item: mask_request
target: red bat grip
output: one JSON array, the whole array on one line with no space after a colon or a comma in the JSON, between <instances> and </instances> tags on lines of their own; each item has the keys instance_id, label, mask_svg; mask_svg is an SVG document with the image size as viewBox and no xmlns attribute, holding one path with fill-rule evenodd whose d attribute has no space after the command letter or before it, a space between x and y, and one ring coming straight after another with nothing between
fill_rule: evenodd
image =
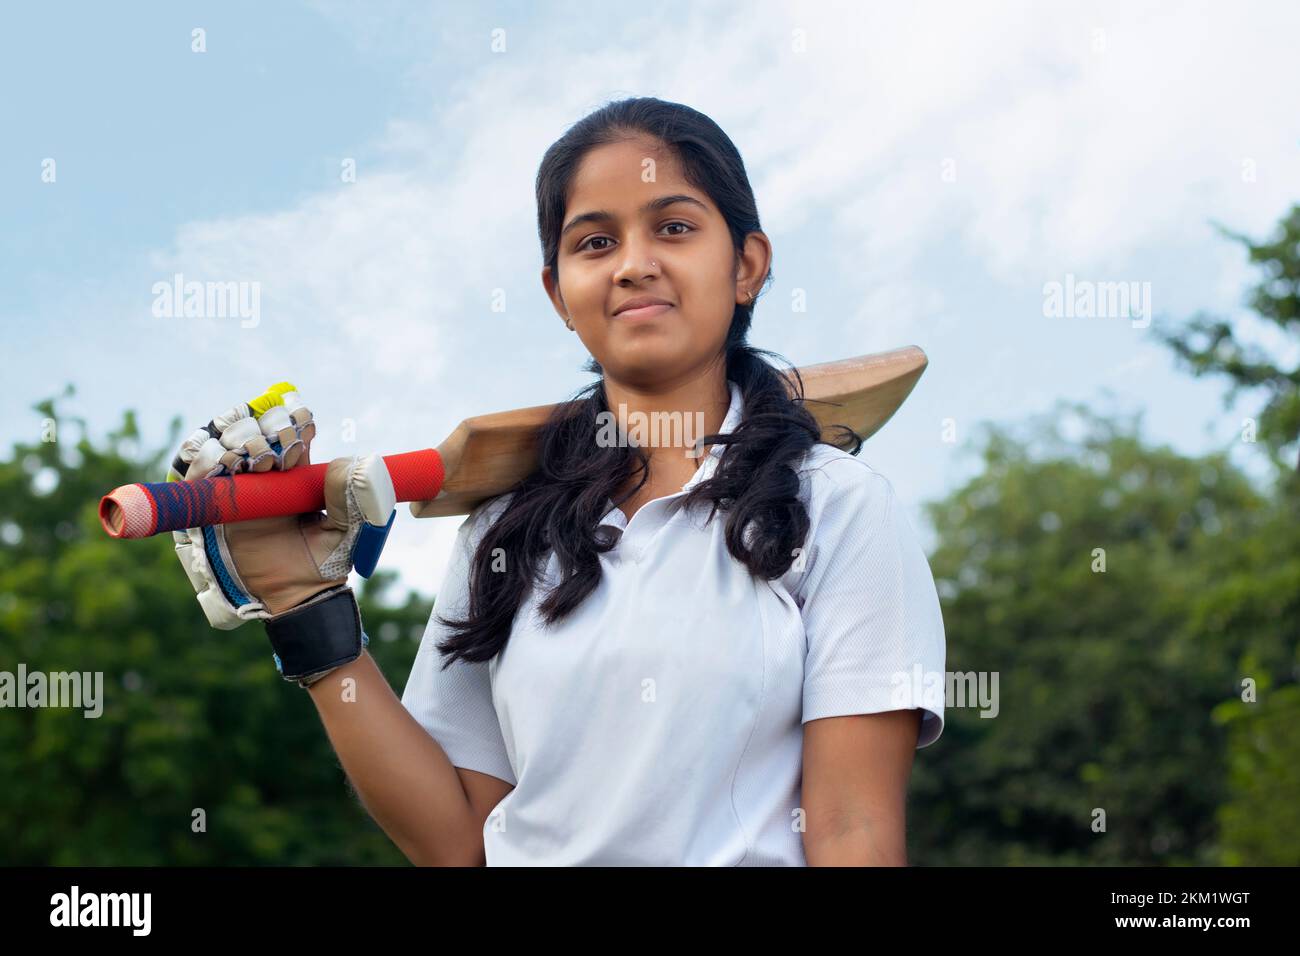
<instances>
[{"instance_id":1,"label":"red bat grip","mask_svg":"<svg viewBox=\"0 0 1300 956\"><path fill-rule=\"evenodd\" d=\"M169 531L315 511L325 507L324 480L328 463L295 467L287 471L272 471L196 480L131 484L119 487L100 500L99 517L106 532L114 538L142 538ZM384 456L398 502L423 501L436 497L445 479L441 455L434 449Z\"/></svg>"}]
</instances>

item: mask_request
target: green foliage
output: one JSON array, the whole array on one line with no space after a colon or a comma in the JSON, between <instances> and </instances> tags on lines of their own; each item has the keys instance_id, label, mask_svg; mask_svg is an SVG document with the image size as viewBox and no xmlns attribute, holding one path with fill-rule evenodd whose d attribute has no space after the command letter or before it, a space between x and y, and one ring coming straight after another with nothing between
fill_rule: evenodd
<instances>
[{"instance_id":1,"label":"green foliage","mask_svg":"<svg viewBox=\"0 0 1300 956\"><path fill-rule=\"evenodd\" d=\"M1249 703L1238 700L1226 702L1216 710L1216 718L1228 724L1230 735L1229 788L1233 798L1219 809L1218 817L1223 835L1223 862L1228 865L1300 866L1300 793L1300 735L1295 731L1300 721L1300 688L1293 684L1266 695L1261 703Z\"/></svg>"},{"instance_id":2,"label":"green foliage","mask_svg":"<svg viewBox=\"0 0 1300 956\"><path fill-rule=\"evenodd\" d=\"M260 625L219 632L209 627L173 551L170 534L137 541L113 541L100 528L95 508L103 493L123 483L159 479L181 435L176 421L166 450L142 460L135 418L130 412L102 450L88 441L81 422L60 420L52 399L37 406L44 419L44 441L18 445L0 468L0 670L103 672L103 716L88 719L81 710L50 707L0 710L0 831L6 834L3 862L10 864L148 865L169 864L395 864L405 860L352 795L308 694L280 679ZM377 662L400 693L432 605L413 594L395 609L379 603L393 576L380 572L359 590L363 616ZM192 832L195 809L206 813L206 832Z\"/></svg>"},{"instance_id":3,"label":"green foliage","mask_svg":"<svg viewBox=\"0 0 1300 956\"><path fill-rule=\"evenodd\" d=\"M1216 375L1226 378L1229 388L1223 399L1225 409L1242 390L1265 393L1265 404L1258 417L1258 439L1278 466L1287 458L1293 469L1300 469L1296 454L1300 446L1300 364L1288 370L1258 345L1245 342L1229 320L1200 312L1178 328L1162 322L1153 325L1152 332L1171 349L1195 376ZM1261 243L1217 225L1218 232L1246 247L1250 261L1259 266L1264 275L1247 296L1247 304L1264 322L1276 325L1284 338L1300 334L1300 204L1295 205L1278 224L1272 238ZM1300 476L1293 470L1283 476L1293 492L1300 489Z\"/></svg>"},{"instance_id":4,"label":"green foliage","mask_svg":"<svg viewBox=\"0 0 1300 956\"><path fill-rule=\"evenodd\" d=\"M1262 691L1256 704L1239 703L1242 681L1250 677L1264 686L1295 680L1300 614L1300 544L1288 502L1263 498L1221 453L1193 459L1139 442L1139 424L1099 420L1082 407L1061 403L1022 440L992 426L982 449L984 473L927 509L941 543L930 560L944 603L949 672L999 672L999 713L982 718L976 705L948 710L944 739L916 765L910 823L913 859L929 864L1202 864L1259 862L1266 842L1270 859L1296 861L1300 845L1296 774L1277 775L1278 764L1297 750L1284 715L1295 714L1294 688ZM1072 417L1084 428L1084 438L1066 442L1059 427ZM1230 732L1224 707L1234 700L1241 730ZM1105 832L1092 829L1096 808L1105 810Z\"/></svg>"},{"instance_id":5,"label":"green foliage","mask_svg":"<svg viewBox=\"0 0 1300 956\"><path fill-rule=\"evenodd\" d=\"M1300 631L1300 478L1291 463L1300 429L1300 368L1285 369L1225 320L1199 313L1179 329L1161 324L1153 330L1196 375L1223 375L1230 385L1224 407L1242 390L1266 394L1257 436L1279 479L1266 494L1256 490L1222 453L1191 459L1139 441L1140 418L1128 423L1100 420L1082 407L1061 403L1023 439L990 425L980 448L983 474L927 508L941 543L930 561L943 599L950 672L998 672L1001 711L990 720L971 707L950 709L943 741L915 770L910 839L917 862L968 864L1300 864ZM1259 317L1293 339L1300 326L1300 209L1298 204L1281 220L1273 238L1260 244L1221 228L1221 233L1243 243L1265 274L1247 300ZM1067 441L1060 430L1067 420L1082 426L1083 437ZM1094 827L1098 809L1105 813L1105 828Z\"/></svg>"}]
</instances>

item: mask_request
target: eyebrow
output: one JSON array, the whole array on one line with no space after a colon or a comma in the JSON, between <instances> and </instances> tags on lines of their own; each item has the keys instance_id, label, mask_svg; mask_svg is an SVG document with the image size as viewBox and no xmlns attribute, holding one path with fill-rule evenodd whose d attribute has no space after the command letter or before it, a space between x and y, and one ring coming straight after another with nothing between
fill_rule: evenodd
<instances>
[{"instance_id":1,"label":"eyebrow","mask_svg":"<svg viewBox=\"0 0 1300 956\"><path fill-rule=\"evenodd\" d=\"M675 194L656 198L643 205L639 211L643 214L654 211L658 211L672 205L679 203L687 203L692 204L707 212L707 208L702 202L691 196L683 194ZM603 210L597 210L584 213L574 217L563 229L560 236L561 240L570 232L579 226L589 222L603 222L615 219L614 213Z\"/></svg>"}]
</instances>

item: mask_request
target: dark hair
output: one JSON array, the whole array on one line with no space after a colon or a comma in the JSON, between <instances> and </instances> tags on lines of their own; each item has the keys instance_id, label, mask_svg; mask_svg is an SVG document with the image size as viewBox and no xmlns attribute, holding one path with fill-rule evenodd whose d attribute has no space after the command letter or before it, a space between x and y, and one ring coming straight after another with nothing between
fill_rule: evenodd
<instances>
[{"instance_id":1,"label":"dark hair","mask_svg":"<svg viewBox=\"0 0 1300 956\"><path fill-rule=\"evenodd\" d=\"M584 369L601 377L558 405L539 435L540 467L511 490L505 508L482 536L470 564L468 619L442 622L456 632L438 645L448 667L457 657L476 662L489 660L505 647L518 609L554 551L561 570L560 581L537 606L547 626L567 616L596 588L600 577L599 554L613 549L617 539L600 525L610 499L617 505L635 493L649 477L648 456L634 444L599 442L595 439L608 408L601 365L592 357ZM821 426L804 405L803 381L792 365L789 374L795 395L765 356L780 357L746 343L754 306L736 305L725 343L725 375L743 394L743 419L731 434L703 436L700 445L727 445L711 478L696 485L682 498L683 508L708 502L710 521L719 510L727 514L725 536L728 552L754 575L772 579L788 571L809 530L809 515L799 496L800 484L796 468L821 436ZM608 104L574 124L543 156L536 182L539 234L545 263L558 278L559 239L572 182L582 158L595 147L645 134L664 144L678 158L688 182L710 196L728 225L738 260L748 234L761 230L754 195L740 154L728 136L707 116L689 107L652 98L631 98ZM864 439L849 427L838 425L844 440L834 444L856 455ZM639 469L642 477L629 495L617 500L614 495ZM493 553L499 547L508 558L504 572L492 570Z\"/></svg>"}]
</instances>

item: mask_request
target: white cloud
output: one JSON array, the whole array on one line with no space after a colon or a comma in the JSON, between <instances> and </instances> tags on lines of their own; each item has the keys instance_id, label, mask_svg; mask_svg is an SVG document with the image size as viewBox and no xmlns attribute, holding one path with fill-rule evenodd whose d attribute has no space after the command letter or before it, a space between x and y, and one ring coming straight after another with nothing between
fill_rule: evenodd
<instances>
[{"instance_id":1,"label":"white cloud","mask_svg":"<svg viewBox=\"0 0 1300 956\"><path fill-rule=\"evenodd\" d=\"M362 421L367 449L396 451L437 442L465 415L558 399L580 383L581 345L564 332L541 292L532 187L541 154L566 126L609 97L647 93L690 104L714 117L742 149L776 251L827 249L787 279L805 286L815 265L847 322L774 331L769 347L816 341L832 352L867 342L874 351L921 339L948 303L933 279L934 250L961 236L971 268L1017 288L1035 288L1066 270L1132 279L1130 264L1160 244L1215 246L1203 223L1214 214L1243 229L1264 228L1300 192L1291 119L1284 109L1300 12L1283 4L1261 7L1099 5L1085 9L1031 4L880 6L759 3L741 9L684 7L685 23L673 28L657 8L587 8L581 21L544 15L510 28L508 54L490 54L484 24L459 24L457 38L420 18L402 20L404 32L426 30L475 65L460 76L439 75L436 43L412 75L442 82L427 92L436 109L391 120L385 141L371 146L381 165L283 210L186 225L153 264L159 272L264 282L264 326L240 341L265 363L302 370L331 410ZM392 554L410 583L429 588L430 538L423 532L395 539ZM357 33L370 52L382 49L386 28L378 17ZM456 521L443 520L436 541L441 562ZM489 311L495 289L507 291L507 313ZM1241 182L1241 161L1257 163L1258 182ZM1040 378L1028 393L1045 401L1053 380ZM1229 292L1210 275L1201 280L1209 297ZM1114 373L1146 367L1140 355L1112 367ZM956 183L940 179L945 159L955 161ZM964 325L947 316L943 333L958 336ZM357 14L328 10L356 27ZM1224 244L1220 262L1240 256ZM403 37L405 56L420 47Z\"/></svg>"}]
</instances>

